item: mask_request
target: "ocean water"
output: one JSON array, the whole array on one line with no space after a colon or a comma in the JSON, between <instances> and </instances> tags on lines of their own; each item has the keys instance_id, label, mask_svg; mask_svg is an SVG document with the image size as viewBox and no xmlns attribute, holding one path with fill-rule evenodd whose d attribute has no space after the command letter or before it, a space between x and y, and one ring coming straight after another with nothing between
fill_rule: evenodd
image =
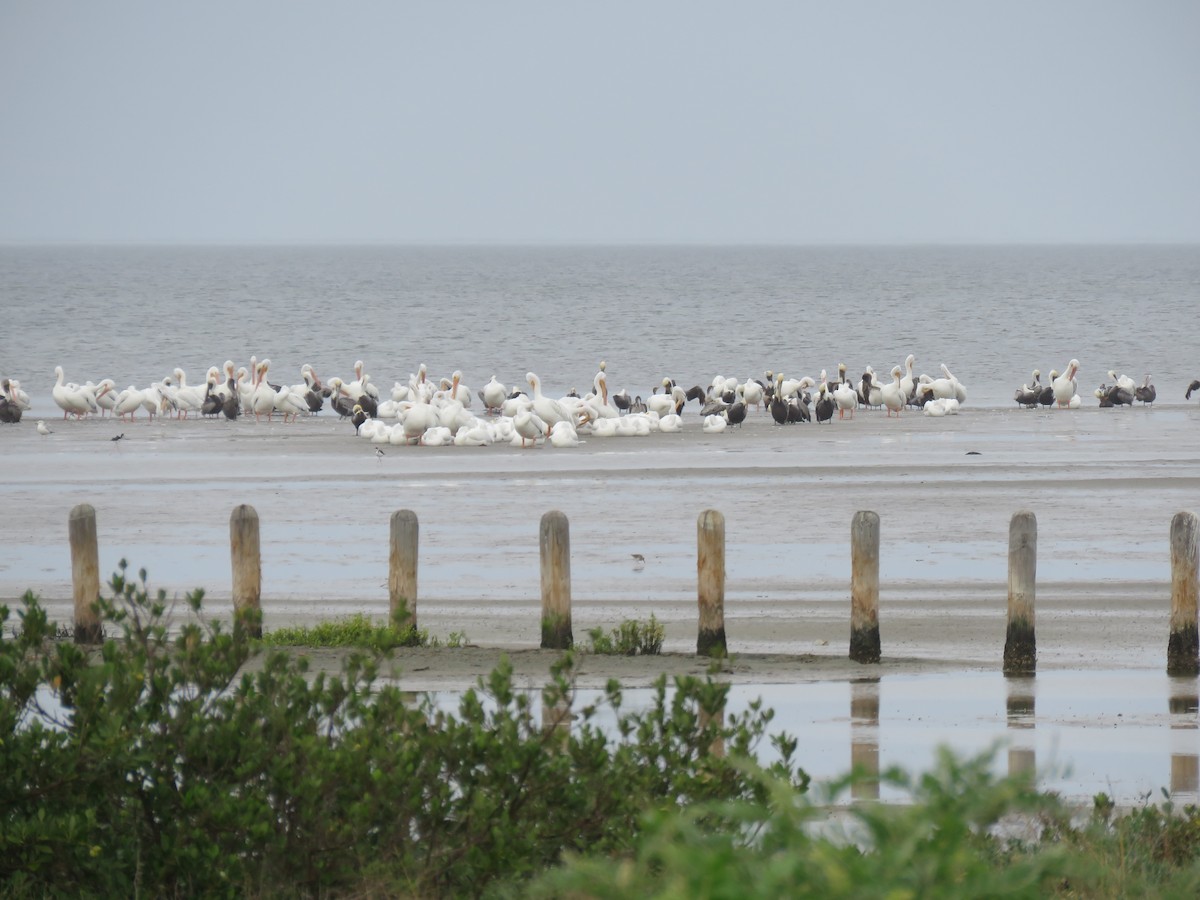
<instances>
[{"instance_id":1,"label":"ocean water","mask_svg":"<svg viewBox=\"0 0 1200 900\"><path fill-rule=\"evenodd\" d=\"M1182 403L1186 385L1200 374L1194 355L1195 312L1200 293L1200 246L767 247L3 246L0 250L0 375L19 378L38 412L55 413L50 394L56 364L64 367L68 382L113 378L119 388L158 381L179 365L197 383L210 365L270 358L272 381L298 382L300 365L310 362L322 377L351 375L356 359L384 391L425 364L436 378L460 369L468 386L479 388L494 375L507 384L523 384L526 371L538 372L549 395L588 390L599 361L606 360L610 390L647 395L667 376L685 385L709 383L714 376L761 377L767 369L794 377L834 372L841 361L855 378L869 365L883 375L912 352L918 371L938 376L944 363L967 388L969 406L1006 406L1036 366L1044 375L1077 357L1085 400L1111 369L1138 379L1151 373L1162 403Z\"/></svg>"}]
</instances>

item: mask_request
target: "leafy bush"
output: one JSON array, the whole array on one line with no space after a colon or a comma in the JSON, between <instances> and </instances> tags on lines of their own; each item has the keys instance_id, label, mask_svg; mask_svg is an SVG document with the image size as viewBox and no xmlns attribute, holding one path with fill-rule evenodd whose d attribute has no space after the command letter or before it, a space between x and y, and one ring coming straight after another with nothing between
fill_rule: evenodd
<instances>
[{"instance_id":1,"label":"leafy bush","mask_svg":"<svg viewBox=\"0 0 1200 900\"><path fill-rule=\"evenodd\" d=\"M776 780L802 788L807 778L792 767L795 742L775 737L781 759L768 774L750 762L771 718L759 709L723 717L727 686L705 679L659 680L651 708L635 713L621 710L621 686L610 682L599 703L574 709L571 654L561 657L540 697L514 689L510 666L503 664L449 712L376 679L380 657L351 652L341 675L310 674L302 656L263 647L251 637L258 622L238 616L228 628L201 616L202 591L187 596L188 621L175 623L163 592L151 597L144 574L128 580L123 562L99 611L109 637L97 651L60 641L34 596L26 594L18 635L0 642L0 892L6 896L322 895L352 892L392 895L477 895L495 885L517 885L556 863L563 851L626 854L636 842L644 811L718 800L765 801ZM615 733L595 721L602 705L615 711Z\"/></svg>"},{"instance_id":2,"label":"leafy bush","mask_svg":"<svg viewBox=\"0 0 1200 900\"><path fill-rule=\"evenodd\" d=\"M636 620L625 620L606 635L600 627L589 630L588 635L589 641L588 652L603 655L656 655L660 653L665 635L665 629L652 614L647 623Z\"/></svg>"}]
</instances>

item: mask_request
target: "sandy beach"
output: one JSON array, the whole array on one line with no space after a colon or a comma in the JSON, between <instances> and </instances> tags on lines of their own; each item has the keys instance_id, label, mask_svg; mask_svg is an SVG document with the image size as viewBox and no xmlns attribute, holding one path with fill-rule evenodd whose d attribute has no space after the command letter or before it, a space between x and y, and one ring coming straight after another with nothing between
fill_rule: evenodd
<instances>
[{"instance_id":1,"label":"sandy beach","mask_svg":"<svg viewBox=\"0 0 1200 900\"><path fill-rule=\"evenodd\" d=\"M229 609L229 514L238 503L253 505L261 518L264 620L267 629L361 612L385 616L389 517L397 509L412 509L420 522L418 617L435 637L461 633L480 651L536 648L539 640L538 526L544 512L561 509L570 521L574 634L582 642L589 629L654 615L667 626L666 650L688 667L696 636L696 519L707 508L726 517L726 617L729 649L767 681L781 658L805 673L844 674L848 637L849 525L856 510L875 510L881 518L881 633L885 666L997 666L1003 650L1009 520L1018 509L1031 509L1039 519L1037 632L1041 667L1158 667L1164 661L1169 603L1169 524L1175 512L1199 506L1198 407L1057 410L971 409L940 419L907 412L898 421L871 410L829 425L780 427L753 411L744 428L705 436L694 417L683 433L589 440L576 449L386 447L382 458L345 423L327 415L290 424L244 421L52 422L52 436L22 426L0 432L8 465L0 491L7 551L0 563L0 596L8 603L32 588L59 620L70 619L70 565L66 525L71 508L86 501L97 510L102 573L124 558L172 596L203 586L210 615Z\"/></svg>"}]
</instances>

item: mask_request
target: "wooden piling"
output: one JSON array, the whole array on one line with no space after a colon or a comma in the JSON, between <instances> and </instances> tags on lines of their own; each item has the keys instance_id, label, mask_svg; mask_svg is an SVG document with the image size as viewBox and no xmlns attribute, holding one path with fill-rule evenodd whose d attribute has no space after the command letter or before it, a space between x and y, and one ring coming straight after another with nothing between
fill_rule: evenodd
<instances>
[{"instance_id":1,"label":"wooden piling","mask_svg":"<svg viewBox=\"0 0 1200 900\"><path fill-rule=\"evenodd\" d=\"M553 510L544 514L541 519L539 535L542 609L541 636L541 648L564 650L573 647L571 612L571 591L569 525L567 518L561 511Z\"/></svg>"},{"instance_id":2,"label":"wooden piling","mask_svg":"<svg viewBox=\"0 0 1200 900\"><path fill-rule=\"evenodd\" d=\"M74 610L74 643L91 645L102 643L103 637L97 605L100 595L98 544L95 509L87 503L75 506L69 516L68 528L72 567Z\"/></svg>"},{"instance_id":3,"label":"wooden piling","mask_svg":"<svg viewBox=\"0 0 1200 900\"><path fill-rule=\"evenodd\" d=\"M245 503L234 508L231 514L230 523L232 578L232 593L235 618L243 620L248 630L256 637L262 636L261 596L261 567L259 518L254 508Z\"/></svg>"},{"instance_id":4,"label":"wooden piling","mask_svg":"<svg viewBox=\"0 0 1200 900\"><path fill-rule=\"evenodd\" d=\"M880 663L881 649L878 618L880 522L878 514L872 511L859 511L853 517L851 531L851 630L849 658L860 663Z\"/></svg>"},{"instance_id":5,"label":"wooden piling","mask_svg":"<svg viewBox=\"0 0 1200 900\"><path fill-rule=\"evenodd\" d=\"M389 577L389 604L391 621L398 627L417 627L417 608L419 524L416 514L410 510L398 510L392 514L390 522Z\"/></svg>"},{"instance_id":6,"label":"wooden piling","mask_svg":"<svg viewBox=\"0 0 1200 900\"><path fill-rule=\"evenodd\" d=\"M1169 675L1200 675L1200 642L1197 626L1198 577L1198 517L1190 512L1179 512L1171 519L1170 538L1172 583L1170 629L1167 657L1167 671Z\"/></svg>"},{"instance_id":7,"label":"wooden piling","mask_svg":"<svg viewBox=\"0 0 1200 900\"><path fill-rule=\"evenodd\" d=\"M723 514L716 510L709 509L700 514L697 525L697 556L699 624L697 646L697 655L707 657L723 657L727 655L727 648L724 617L725 568L725 520Z\"/></svg>"},{"instance_id":8,"label":"wooden piling","mask_svg":"<svg viewBox=\"0 0 1200 900\"><path fill-rule=\"evenodd\" d=\"M1027 509L1014 514L1010 522L1009 537L1007 630L1003 662L1004 675L1028 675L1036 672L1035 605L1036 587L1037 525L1035 514Z\"/></svg>"}]
</instances>

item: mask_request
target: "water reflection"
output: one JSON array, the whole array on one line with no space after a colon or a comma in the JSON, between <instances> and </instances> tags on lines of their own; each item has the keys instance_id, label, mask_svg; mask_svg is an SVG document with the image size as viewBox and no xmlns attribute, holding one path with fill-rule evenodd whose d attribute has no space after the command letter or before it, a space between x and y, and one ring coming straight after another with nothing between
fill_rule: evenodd
<instances>
[{"instance_id":1,"label":"water reflection","mask_svg":"<svg viewBox=\"0 0 1200 900\"><path fill-rule=\"evenodd\" d=\"M1036 749L1031 737L1020 732L1034 730L1036 723L1036 678L1031 675L1014 675L1005 677L1006 691L1006 717L1010 740L1008 751L1008 772L1010 776L1027 773L1036 773Z\"/></svg>"},{"instance_id":2,"label":"water reflection","mask_svg":"<svg viewBox=\"0 0 1200 900\"><path fill-rule=\"evenodd\" d=\"M1197 714L1200 709L1200 698L1195 677L1177 677L1171 679L1170 692L1168 703L1172 733L1172 743L1170 790L1172 797L1178 799L1188 796L1194 800L1200 795L1200 756L1196 751Z\"/></svg>"},{"instance_id":3,"label":"water reflection","mask_svg":"<svg viewBox=\"0 0 1200 900\"><path fill-rule=\"evenodd\" d=\"M879 769L879 755L880 677L855 680L850 683L850 710L851 734L850 761L852 770L863 776L852 783L851 794L854 800L878 800L880 796Z\"/></svg>"}]
</instances>

